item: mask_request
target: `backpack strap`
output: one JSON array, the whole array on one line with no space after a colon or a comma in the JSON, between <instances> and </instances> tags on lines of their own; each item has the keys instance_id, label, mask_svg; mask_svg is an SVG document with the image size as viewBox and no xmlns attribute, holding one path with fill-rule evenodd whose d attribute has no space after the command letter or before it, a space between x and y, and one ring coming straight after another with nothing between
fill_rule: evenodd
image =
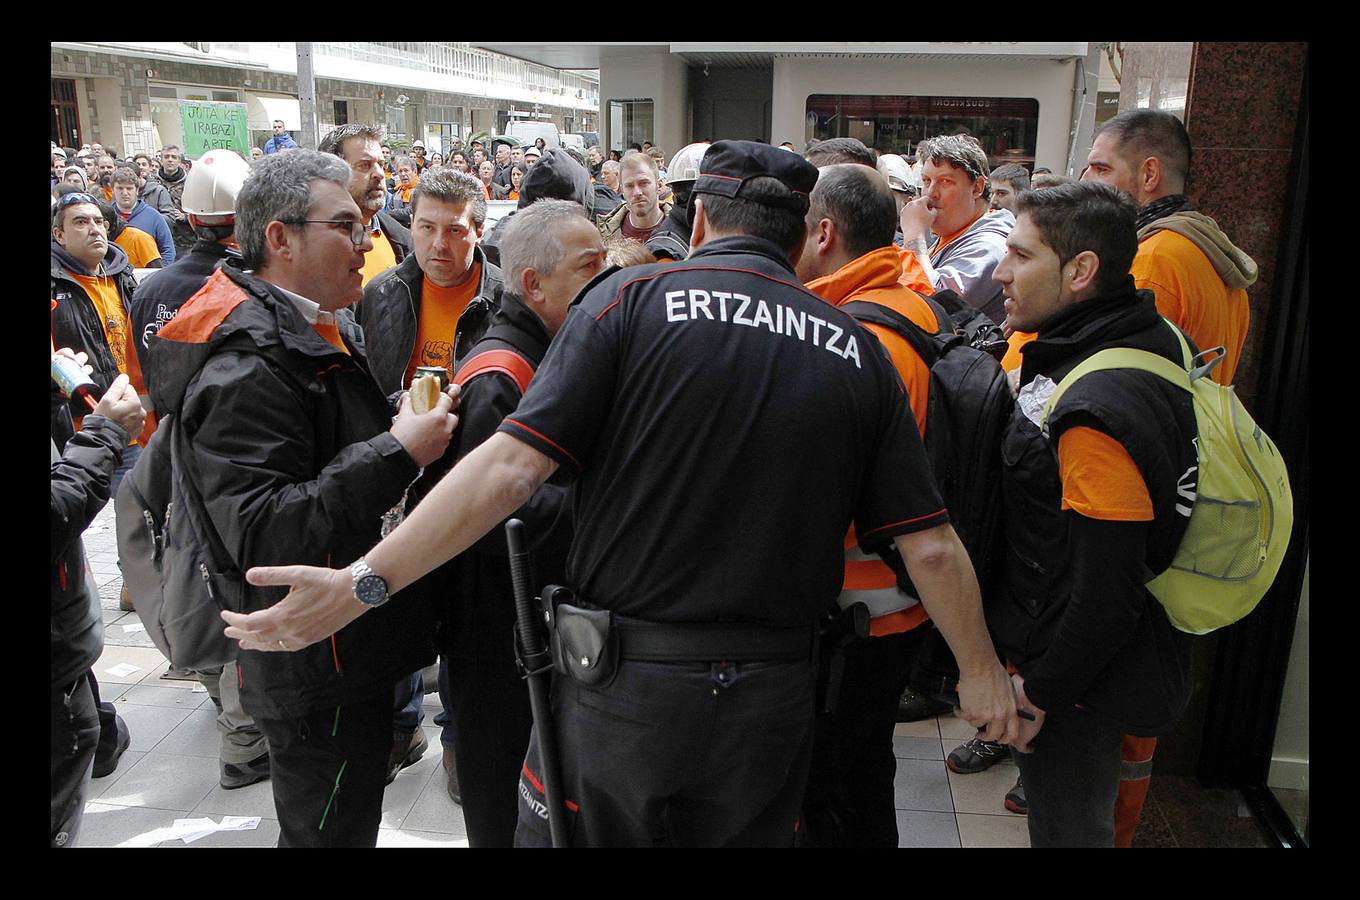
<instances>
[{"instance_id":1,"label":"backpack strap","mask_svg":"<svg viewBox=\"0 0 1360 900\"><path fill-rule=\"evenodd\" d=\"M516 384L523 396L536 370L532 363L522 355L510 349L491 349L473 355L462 364L453 380L460 385L465 385L472 379L482 374L497 373L510 377Z\"/></svg>"},{"instance_id":2,"label":"backpack strap","mask_svg":"<svg viewBox=\"0 0 1360 900\"><path fill-rule=\"evenodd\" d=\"M937 334L949 334L958 333L958 329L950 312L933 296L926 296L921 294L922 299L929 305L937 320ZM952 291L943 292L952 295Z\"/></svg>"},{"instance_id":3,"label":"backpack strap","mask_svg":"<svg viewBox=\"0 0 1360 900\"><path fill-rule=\"evenodd\" d=\"M851 301L837 307L862 322L886 327L907 341L928 367L933 366L940 354L940 350L927 332L900 312L870 301Z\"/></svg>"},{"instance_id":4,"label":"backpack strap","mask_svg":"<svg viewBox=\"0 0 1360 900\"><path fill-rule=\"evenodd\" d=\"M1067 391L1084 376L1094 372L1115 369L1133 369L1151 373L1194 395L1191 374L1186 368L1152 352L1131 348L1110 348L1098 352L1089 357L1063 377L1044 407L1040 427L1046 437L1049 432L1048 424L1052 414Z\"/></svg>"}]
</instances>

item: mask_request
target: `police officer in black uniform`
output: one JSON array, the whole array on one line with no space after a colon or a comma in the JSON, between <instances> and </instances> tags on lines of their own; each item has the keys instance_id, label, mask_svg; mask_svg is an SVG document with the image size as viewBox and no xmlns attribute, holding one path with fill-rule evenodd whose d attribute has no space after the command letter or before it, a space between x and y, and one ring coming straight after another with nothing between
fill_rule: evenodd
<instances>
[{"instance_id":1,"label":"police officer in black uniform","mask_svg":"<svg viewBox=\"0 0 1360 900\"><path fill-rule=\"evenodd\" d=\"M604 276L581 294L520 405L494 436L452 470L403 526L367 555L361 578L344 571L293 566L255 570L251 581L294 588L279 605L249 616L223 613L243 647L278 650L318 641L480 537L560 467L576 479L575 534L566 572L576 596L556 613L560 652L551 696L573 845L791 845L808 764L813 722L815 623L840 592L844 534L852 521L866 550L895 542L928 609L960 659L963 713L990 739L1008 740L1017 732L1013 690L986 637L974 574L938 496L900 380L869 332L798 284L791 261L801 250L815 168L794 154L753 142L723 141L708 149L694 191L694 253L684 262L635 267ZM546 845L549 833L533 742L521 777L518 845Z\"/></svg>"}]
</instances>

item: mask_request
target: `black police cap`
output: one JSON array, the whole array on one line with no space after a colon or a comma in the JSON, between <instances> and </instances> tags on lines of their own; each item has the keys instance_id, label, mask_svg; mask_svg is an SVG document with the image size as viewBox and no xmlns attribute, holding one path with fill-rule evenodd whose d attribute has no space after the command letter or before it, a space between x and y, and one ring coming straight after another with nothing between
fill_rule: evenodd
<instances>
[{"instance_id":1,"label":"black police cap","mask_svg":"<svg viewBox=\"0 0 1360 900\"><path fill-rule=\"evenodd\" d=\"M818 169L799 155L764 143L736 140L724 140L712 143L701 161L699 175L691 191L692 195L705 193L734 198L750 199L765 205L789 209L801 214L807 212L809 201L808 196L817 183ZM749 180L758 177L772 177L781 181L794 195L786 199L742 197L742 190Z\"/></svg>"}]
</instances>

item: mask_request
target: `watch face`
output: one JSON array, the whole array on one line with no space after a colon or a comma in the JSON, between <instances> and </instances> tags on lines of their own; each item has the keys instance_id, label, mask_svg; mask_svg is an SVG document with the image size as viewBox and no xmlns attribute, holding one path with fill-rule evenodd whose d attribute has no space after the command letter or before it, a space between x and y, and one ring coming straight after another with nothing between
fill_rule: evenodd
<instances>
[{"instance_id":1,"label":"watch face","mask_svg":"<svg viewBox=\"0 0 1360 900\"><path fill-rule=\"evenodd\" d=\"M380 604L387 598L388 592L386 583L381 577L375 574L370 574L359 579L355 586L355 594L361 602L370 605Z\"/></svg>"}]
</instances>

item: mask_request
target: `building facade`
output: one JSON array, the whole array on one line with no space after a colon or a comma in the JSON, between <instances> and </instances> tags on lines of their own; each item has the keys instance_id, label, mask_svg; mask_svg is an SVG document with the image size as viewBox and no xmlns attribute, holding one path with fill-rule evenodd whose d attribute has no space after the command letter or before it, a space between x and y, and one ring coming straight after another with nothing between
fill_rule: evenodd
<instances>
[{"instance_id":1,"label":"building facade","mask_svg":"<svg viewBox=\"0 0 1360 900\"><path fill-rule=\"evenodd\" d=\"M95 142L116 148L124 156L172 144L184 147L191 157L220 137L223 146L261 146L271 134L272 119L281 119L296 139L301 129L296 46L293 42L55 42L51 45L52 139L66 147ZM451 137L464 139L477 132L500 133L511 119L551 122L564 132L598 130L598 75L590 71L561 71L457 43L386 42L317 42L312 45L318 135L345 123L370 122L384 125L393 144L406 145L419 138L432 150L443 149ZM196 116L212 118L210 123L194 121Z\"/></svg>"}]
</instances>

